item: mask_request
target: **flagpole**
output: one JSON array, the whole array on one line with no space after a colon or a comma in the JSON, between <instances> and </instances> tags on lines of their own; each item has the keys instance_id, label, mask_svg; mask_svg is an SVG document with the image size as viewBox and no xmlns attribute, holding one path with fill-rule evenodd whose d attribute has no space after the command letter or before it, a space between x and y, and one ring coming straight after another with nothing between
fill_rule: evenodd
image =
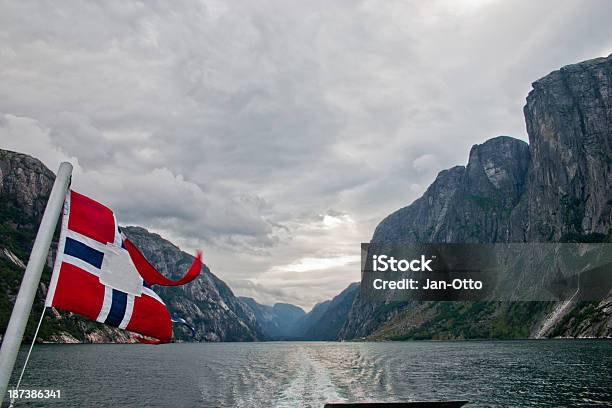
<instances>
[{"instance_id":1,"label":"flagpole","mask_svg":"<svg viewBox=\"0 0 612 408\"><path fill-rule=\"evenodd\" d=\"M5 397L10 379L35 297L59 216L61 212L70 181L73 166L67 162L62 162L60 166L47 203L20 287L2 343L0 350L0 405Z\"/></svg>"}]
</instances>

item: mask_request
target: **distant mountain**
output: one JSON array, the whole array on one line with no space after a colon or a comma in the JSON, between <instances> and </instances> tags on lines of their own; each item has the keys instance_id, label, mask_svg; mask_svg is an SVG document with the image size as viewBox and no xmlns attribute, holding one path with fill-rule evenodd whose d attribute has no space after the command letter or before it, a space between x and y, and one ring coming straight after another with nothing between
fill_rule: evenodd
<instances>
[{"instance_id":1,"label":"distant mountain","mask_svg":"<svg viewBox=\"0 0 612 408\"><path fill-rule=\"evenodd\" d=\"M4 333L44 208L54 180L54 174L36 159L23 154L0 150L0 332ZM175 337L180 340L191 341L250 341L263 339L264 335L251 310L232 294L231 289L204 266L200 277L185 286L176 288L154 287L166 302L171 312L179 314L196 327L196 338L192 339L190 333L181 326L175 326ZM83 319L77 316L52 309L47 315L39 335L41 340L65 342L129 342L134 340L129 333ZM193 257L158 235L139 227L123 227L124 231L162 273L171 278L181 276L193 261ZM55 252L54 247L49 256L26 333L26 337L32 334L43 304Z\"/></svg>"},{"instance_id":2,"label":"distant mountain","mask_svg":"<svg viewBox=\"0 0 612 408\"><path fill-rule=\"evenodd\" d=\"M330 300L315 306L312 311L305 316L298 322L299 326L298 334L300 339L309 340L338 340L340 331L343 328L347 321L348 314L359 291L359 283L352 283L338 295Z\"/></svg>"},{"instance_id":3,"label":"distant mountain","mask_svg":"<svg viewBox=\"0 0 612 408\"><path fill-rule=\"evenodd\" d=\"M257 303L254 298L244 297L238 298L251 309L257 322L260 326L267 340L286 340L295 338L296 324L305 314L304 310L299 307L290 304L282 303L277 303L272 306L264 305Z\"/></svg>"},{"instance_id":4,"label":"distant mountain","mask_svg":"<svg viewBox=\"0 0 612 408\"><path fill-rule=\"evenodd\" d=\"M261 305L251 298L241 297L241 301L250 307L268 340L337 340L341 328L345 325L348 314L359 288L359 283L353 283L338 295L332 299L316 304L310 312L306 313L300 308L292 305L278 303L273 306Z\"/></svg>"},{"instance_id":5,"label":"distant mountain","mask_svg":"<svg viewBox=\"0 0 612 408\"><path fill-rule=\"evenodd\" d=\"M457 242L473 243L516 242L612 242L612 55L564 67L533 83L524 110L530 144L503 135L471 148L467 166L458 166L442 171L421 198L385 218L377 227L371 240L376 243L395 241L428 243ZM367 337L375 339L462 338L511 338L560 336L579 337L612 337L612 298L599 302L574 303L534 302L511 303L491 302L402 302L376 303L362 300L358 292L339 337L345 339Z\"/></svg>"},{"instance_id":6,"label":"distant mountain","mask_svg":"<svg viewBox=\"0 0 612 408\"><path fill-rule=\"evenodd\" d=\"M318 323L329 308L332 302L331 299L316 304L312 309L312 310L296 322L296 327L295 334L296 338L302 340L306 338L306 332L308 331Z\"/></svg>"}]
</instances>

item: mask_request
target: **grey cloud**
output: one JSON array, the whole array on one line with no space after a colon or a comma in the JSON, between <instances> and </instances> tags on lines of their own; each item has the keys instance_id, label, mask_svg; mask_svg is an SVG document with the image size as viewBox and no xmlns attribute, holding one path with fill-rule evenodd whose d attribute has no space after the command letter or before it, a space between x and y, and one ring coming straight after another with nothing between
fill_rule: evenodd
<instances>
[{"instance_id":1,"label":"grey cloud","mask_svg":"<svg viewBox=\"0 0 612 408\"><path fill-rule=\"evenodd\" d=\"M418 197L441 169L465 162L471 145L502 133L526 139L521 108L532 81L565 64L611 53L610 1L522 1L478 0L314 2L289 1L183 1L171 2L7 2L0 4L0 145L38 156L54 170L61 159L75 162L74 187L112 206L123 224L139 224L163 234L190 250L203 246L211 269L241 293L309 305L333 294L358 278L358 270L348 266L304 276L283 275L285 289L272 270L308 258L358 254L360 241L368 241L378 220ZM346 219L324 224L325 215Z\"/></svg>"}]
</instances>

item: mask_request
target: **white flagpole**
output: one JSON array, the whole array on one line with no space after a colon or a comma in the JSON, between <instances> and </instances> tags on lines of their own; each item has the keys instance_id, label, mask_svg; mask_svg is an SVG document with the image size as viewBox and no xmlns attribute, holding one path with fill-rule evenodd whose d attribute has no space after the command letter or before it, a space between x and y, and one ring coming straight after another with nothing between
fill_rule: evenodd
<instances>
[{"instance_id":1,"label":"white flagpole","mask_svg":"<svg viewBox=\"0 0 612 408\"><path fill-rule=\"evenodd\" d=\"M60 166L44 212L22 281L2 343L0 350L0 404L5 397L10 379L32 306L38 287L49 249L69 185L73 166L67 162L62 162Z\"/></svg>"}]
</instances>

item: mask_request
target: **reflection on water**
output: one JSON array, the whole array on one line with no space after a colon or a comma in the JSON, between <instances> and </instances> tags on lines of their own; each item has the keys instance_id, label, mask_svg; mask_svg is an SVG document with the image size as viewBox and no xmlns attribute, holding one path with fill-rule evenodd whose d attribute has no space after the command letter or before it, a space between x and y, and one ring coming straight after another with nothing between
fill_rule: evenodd
<instances>
[{"instance_id":1,"label":"reflection on water","mask_svg":"<svg viewBox=\"0 0 612 408\"><path fill-rule=\"evenodd\" d=\"M612 399L612 342L605 340L552 340L548 341L476 342L332 343L321 342L172 344L159 346L131 345L36 345L23 382L25 388L60 388L64 398L57 403L22 402L15 406L39 406L98 407L102 406L143 407L322 407L325 401L466 399L473 403L467 406L607 406Z\"/></svg>"}]
</instances>

